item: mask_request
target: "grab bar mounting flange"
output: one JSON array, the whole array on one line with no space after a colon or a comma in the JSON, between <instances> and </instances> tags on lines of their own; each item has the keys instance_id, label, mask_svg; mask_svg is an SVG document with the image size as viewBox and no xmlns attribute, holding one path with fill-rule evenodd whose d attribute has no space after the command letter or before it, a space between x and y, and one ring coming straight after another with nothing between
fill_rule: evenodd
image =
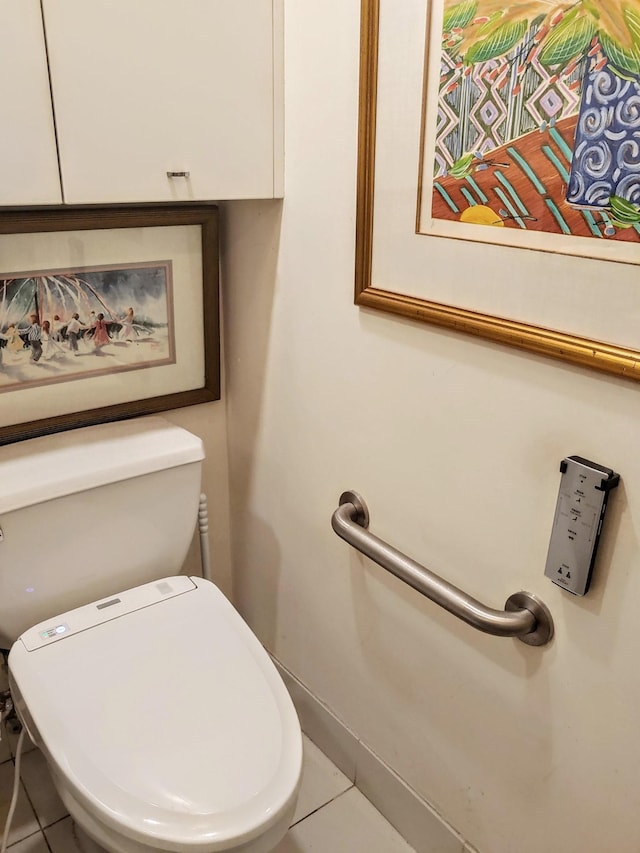
<instances>
[{"instance_id":1,"label":"grab bar mounting flange","mask_svg":"<svg viewBox=\"0 0 640 853\"><path fill-rule=\"evenodd\" d=\"M505 612L511 612L526 609L533 613L536 620L536 630L517 637L524 643L534 646L545 645L552 639L554 630L552 617L549 609L535 594L525 591L521 591L510 595L505 604Z\"/></svg>"},{"instance_id":2,"label":"grab bar mounting flange","mask_svg":"<svg viewBox=\"0 0 640 853\"><path fill-rule=\"evenodd\" d=\"M351 514L352 520L362 528L368 529L370 520L368 509L367 505L358 493L349 490L342 493L339 499L339 506L349 503L355 508L355 512Z\"/></svg>"}]
</instances>

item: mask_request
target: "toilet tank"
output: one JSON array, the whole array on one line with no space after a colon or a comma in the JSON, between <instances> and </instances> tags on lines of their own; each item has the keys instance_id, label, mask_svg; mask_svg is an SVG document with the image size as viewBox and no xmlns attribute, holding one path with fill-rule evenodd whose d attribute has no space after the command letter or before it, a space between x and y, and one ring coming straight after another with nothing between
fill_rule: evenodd
<instances>
[{"instance_id":1,"label":"toilet tank","mask_svg":"<svg viewBox=\"0 0 640 853\"><path fill-rule=\"evenodd\" d=\"M40 621L83 604L180 571L192 539L198 510L204 452L201 439L161 418L151 417L79 429L0 447L0 648L8 649L23 631Z\"/></svg>"}]
</instances>

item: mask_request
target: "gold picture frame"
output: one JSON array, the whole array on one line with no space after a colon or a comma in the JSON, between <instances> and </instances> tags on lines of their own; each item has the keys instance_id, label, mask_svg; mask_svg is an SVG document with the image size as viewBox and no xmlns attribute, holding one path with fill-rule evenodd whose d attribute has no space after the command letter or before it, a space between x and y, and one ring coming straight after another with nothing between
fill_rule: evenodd
<instances>
[{"instance_id":1,"label":"gold picture frame","mask_svg":"<svg viewBox=\"0 0 640 853\"><path fill-rule=\"evenodd\" d=\"M512 319L481 310L434 300L393 289L394 281L374 282L374 222L376 195L376 165L379 112L378 107L379 72L380 8L382 0L362 0L359 107L355 286L355 303L359 306L383 311L442 327L600 371L636 380L640 379L640 350L624 342L614 343L578 333L528 322L526 318ZM531 259L530 249L510 249L527 254ZM420 146L425 136L422 125ZM429 14L427 14L427 39L429 28ZM389 49L384 54L389 61ZM435 239L422 236L423 240Z\"/></svg>"}]
</instances>

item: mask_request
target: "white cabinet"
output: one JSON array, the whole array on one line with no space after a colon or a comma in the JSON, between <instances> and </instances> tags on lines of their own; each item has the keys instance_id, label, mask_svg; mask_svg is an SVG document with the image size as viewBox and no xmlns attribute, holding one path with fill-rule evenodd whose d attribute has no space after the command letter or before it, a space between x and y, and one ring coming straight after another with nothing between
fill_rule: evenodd
<instances>
[{"instance_id":1,"label":"white cabinet","mask_svg":"<svg viewBox=\"0 0 640 853\"><path fill-rule=\"evenodd\" d=\"M265 198L282 196L283 143L282 118L282 0L42 0L63 199L68 204L93 204ZM47 72L42 39L42 20L23 23L31 27L29 69ZM26 103L24 120L51 124L51 103ZM0 0L2 10L31 7L35 19L39 0ZM0 204L36 204L36 199L26 194L22 200L9 201L0 186ZM44 147L39 140L33 151L44 169ZM0 118L7 107L0 103Z\"/></svg>"},{"instance_id":2,"label":"white cabinet","mask_svg":"<svg viewBox=\"0 0 640 853\"><path fill-rule=\"evenodd\" d=\"M0 203L6 205L32 205L61 203L61 194L46 56L39 0L0 0L0 31L2 35L2 47L0 51Z\"/></svg>"}]
</instances>

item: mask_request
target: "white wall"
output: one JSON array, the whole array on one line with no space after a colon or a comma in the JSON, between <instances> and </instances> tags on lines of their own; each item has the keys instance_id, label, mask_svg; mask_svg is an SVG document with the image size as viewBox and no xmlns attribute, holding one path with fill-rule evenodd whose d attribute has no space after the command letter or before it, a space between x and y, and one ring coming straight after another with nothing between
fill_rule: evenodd
<instances>
[{"instance_id":1,"label":"white wall","mask_svg":"<svg viewBox=\"0 0 640 853\"><path fill-rule=\"evenodd\" d=\"M640 478L638 435L640 386L353 306L359 3L355 0L297 0L286 5L286 201L232 204L224 210L223 264L235 595L237 604L268 648L483 853L640 851L640 666L638 662ZM476 633L351 550L330 529L329 518L345 488L360 491L369 504L373 531L490 605L500 607L511 593L524 588L541 595L554 614L557 638L543 649ZM624 482L613 496L593 589L585 599L570 598L543 576L562 458L575 452L620 471ZM523 252L522 263L535 263L535 255Z\"/></svg>"}]
</instances>

